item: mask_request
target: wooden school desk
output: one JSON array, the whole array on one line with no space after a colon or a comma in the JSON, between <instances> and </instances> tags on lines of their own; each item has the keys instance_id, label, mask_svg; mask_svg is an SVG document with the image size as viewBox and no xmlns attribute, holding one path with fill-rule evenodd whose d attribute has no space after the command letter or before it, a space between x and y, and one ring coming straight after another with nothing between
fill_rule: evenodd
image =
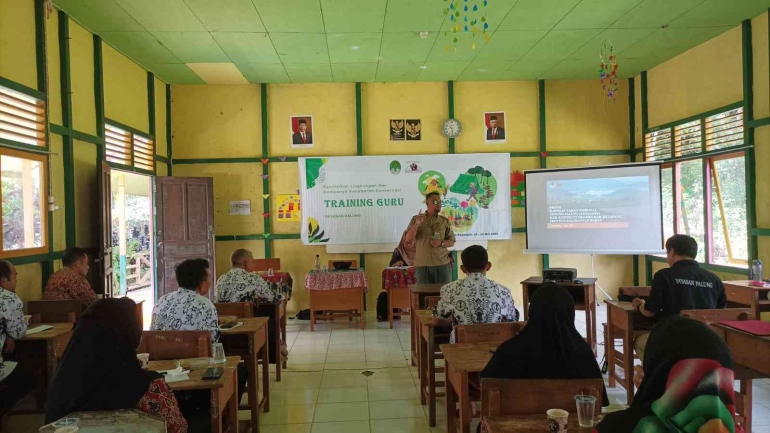
<instances>
[{"instance_id":1,"label":"wooden school desk","mask_svg":"<svg viewBox=\"0 0 770 433\"><path fill-rule=\"evenodd\" d=\"M459 433L470 433L470 400L469 377L470 373L479 373L485 368L492 356L491 350L495 350L503 342L484 342L476 343L441 344L440 348L443 353L445 362L446 394L447 426L447 431L451 433L457 432L459 423ZM455 419L457 411L454 406L459 402L459 419ZM542 430L547 432L547 422Z\"/></svg>"},{"instance_id":2,"label":"wooden school desk","mask_svg":"<svg viewBox=\"0 0 770 433\"><path fill-rule=\"evenodd\" d=\"M742 366L755 371L767 377L770 377L770 336L760 336L748 333L719 323L712 324L718 330L724 333L724 338L733 356L735 364Z\"/></svg>"},{"instance_id":3,"label":"wooden school desk","mask_svg":"<svg viewBox=\"0 0 770 433\"><path fill-rule=\"evenodd\" d=\"M547 415L544 413L535 415L517 415L505 416L483 417L489 433L541 433L549 431ZM580 427L576 413L570 413L568 420L568 433L591 433L594 427Z\"/></svg>"},{"instance_id":4,"label":"wooden school desk","mask_svg":"<svg viewBox=\"0 0 770 433\"><path fill-rule=\"evenodd\" d=\"M36 392L36 411L44 411L48 385L51 381L58 365L58 359L62 357L70 339L73 333L73 323L46 323L30 325L28 329L44 325L53 327L51 329L37 333L28 335L16 341L15 355L20 362L29 363L42 366L43 377L40 378Z\"/></svg>"},{"instance_id":5,"label":"wooden school desk","mask_svg":"<svg viewBox=\"0 0 770 433\"><path fill-rule=\"evenodd\" d=\"M447 326L447 321L435 318L430 310L418 310L416 313L419 323L420 335L419 343L420 347L418 362L418 368L420 371L420 397L422 405L426 403L426 396L429 412L429 425L434 428L436 424L436 388L443 385L446 389L446 383L436 383L436 378L435 355L437 346L436 343L436 330L445 330L447 334L452 330L451 324Z\"/></svg>"},{"instance_id":6,"label":"wooden school desk","mask_svg":"<svg viewBox=\"0 0 770 433\"><path fill-rule=\"evenodd\" d=\"M409 285L416 284L415 267L389 267L382 270L382 288L387 292L388 298L388 316L389 328L392 329L393 325L394 316L403 317L412 314L401 312L394 313L393 310L398 309L402 310L410 308L410 296Z\"/></svg>"},{"instance_id":7,"label":"wooden school desk","mask_svg":"<svg viewBox=\"0 0 770 433\"><path fill-rule=\"evenodd\" d=\"M750 319L761 320L760 316L763 309L770 312L770 299L768 299L768 293L770 293L770 287L758 287L750 286L748 281L723 281L728 302L748 306L752 312Z\"/></svg>"},{"instance_id":8,"label":"wooden school desk","mask_svg":"<svg viewBox=\"0 0 770 433\"><path fill-rule=\"evenodd\" d=\"M410 294L410 315L411 339L412 365L419 366L419 345L420 337L419 320L415 311L425 309L425 297L430 296L435 296L440 295L440 291L444 284L416 284L409 286Z\"/></svg>"},{"instance_id":9,"label":"wooden school desk","mask_svg":"<svg viewBox=\"0 0 770 433\"><path fill-rule=\"evenodd\" d=\"M562 287L569 292L575 300L575 311L581 310L585 311L586 319L586 340L596 356L597 352L596 306L595 288L596 278L581 278L576 278L584 283L576 284L572 282L555 282L558 286ZM524 316L523 322L528 320L528 310L529 300L533 295L536 289L540 287L543 283L542 277L531 277L526 280L521 282L523 290L523 303L522 305Z\"/></svg>"},{"instance_id":10,"label":"wooden school desk","mask_svg":"<svg viewBox=\"0 0 770 433\"><path fill-rule=\"evenodd\" d=\"M305 287L310 296L311 332L313 332L316 319L316 311L345 311L348 317L353 317L352 311L358 311L361 329L365 329L364 298L369 286L365 271L356 269L344 271L310 271L305 280Z\"/></svg>"},{"instance_id":11,"label":"wooden school desk","mask_svg":"<svg viewBox=\"0 0 770 433\"><path fill-rule=\"evenodd\" d=\"M623 353L621 354L615 349L614 338L608 338L610 346L605 348L608 365L609 388L615 387L616 380L626 391L628 404L632 401L635 390L633 382L634 350L634 339L639 331L638 327L640 323L648 323L641 314L634 309L632 303L606 300L607 308L607 331L610 336L622 335L622 341ZM623 376L620 376L617 370L616 359L622 360ZM641 332L650 332L649 327Z\"/></svg>"},{"instance_id":12,"label":"wooden school desk","mask_svg":"<svg viewBox=\"0 0 770 433\"><path fill-rule=\"evenodd\" d=\"M259 304L254 306L253 313L254 317L269 317L268 328L268 342L270 347L269 354L271 358L270 362L276 364L276 381L280 383L282 376L282 369L287 369L287 361L281 362L281 341L286 342L287 323L286 308L287 300L275 302L268 302L260 301Z\"/></svg>"},{"instance_id":13,"label":"wooden school desk","mask_svg":"<svg viewBox=\"0 0 770 433\"><path fill-rule=\"evenodd\" d=\"M254 431L258 431L260 407L264 412L269 412L269 354L267 329L268 317L257 317L253 318L239 318L237 322L244 322L240 327L219 331L222 337L239 335L247 337L248 343L247 353L240 353L236 350L229 350L225 337L224 339L225 353L237 354L244 360L248 373L248 406L251 412L251 424ZM262 359L263 399L258 402L259 389L258 370L258 358Z\"/></svg>"},{"instance_id":14,"label":"wooden school desk","mask_svg":"<svg viewBox=\"0 0 770 433\"><path fill-rule=\"evenodd\" d=\"M202 377L209 364L194 370L190 368L190 360L181 360L183 368L190 369L189 380L169 383L169 387L176 392L202 390L209 390L211 395L211 413L212 433L221 433L227 430L222 427L222 415L226 409L231 423L235 428L229 431L237 431L238 415L237 388L237 366L240 360L238 356L229 356L226 361L224 374L218 380L203 380ZM149 371L172 370L176 367L176 360L166 360L164 361L150 361L148 367Z\"/></svg>"}]
</instances>

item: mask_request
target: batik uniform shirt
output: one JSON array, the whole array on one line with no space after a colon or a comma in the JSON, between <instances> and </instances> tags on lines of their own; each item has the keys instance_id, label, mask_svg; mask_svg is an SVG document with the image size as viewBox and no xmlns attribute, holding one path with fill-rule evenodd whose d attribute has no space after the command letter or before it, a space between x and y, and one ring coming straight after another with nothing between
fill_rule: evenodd
<instances>
[{"instance_id":1,"label":"batik uniform shirt","mask_svg":"<svg viewBox=\"0 0 770 433\"><path fill-rule=\"evenodd\" d=\"M43 298L45 300L80 300L84 309L97 300L97 296L93 291L88 280L84 276L69 268L63 268L52 275L47 282Z\"/></svg>"},{"instance_id":2,"label":"batik uniform shirt","mask_svg":"<svg viewBox=\"0 0 770 433\"><path fill-rule=\"evenodd\" d=\"M27 324L24 319L23 304L20 298L13 292L0 288L0 382L11 374L17 364L10 361L4 361L2 354L7 337L10 337L16 340L23 338L27 330Z\"/></svg>"},{"instance_id":3,"label":"batik uniform shirt","mask_svg":"<svg viewBox=\"0 0 770 433\"><path fill-rule=\"evenodd\" d=\"M518 321L518 312L515 308L511 292L505 287L487 278L483 273L470 273L463 279L448 284L442 287L439 301L433 312L435 317L452 318L453 326L460 325L494 323ZM454 344L454 332L453 330L449 341Z\"/></svg>"},{"instance_id":4,"label":"batik uniform shirt","mask_svg":"<svg viewBox=\"0 0 770 433\"><path fill-rule=\"evenodd\" d=\"M215 307L212 302L195 291L180 288L176 291L161 297L153 310L151 329L160 331L171 330L210 330L212 334L212 342L217 341L219 336L218 327L218 315Z\"/></svg>"},{"instance_id":5,"label":"batik uniform shirt","mask_svg":"<svg viewBox=\"0 0 770 433\"><path fill-rule=\"evenodd\" d=\"M150 383L147 393L137 402L137 408L146 413L163 418L166 423L166 428L168 433L188 433L188 424L181 412L173 392L163 378L159 378Z\"/></svg>"},{"instance_id":6,"label":"batik uniform shirt","mask_svg":"<svg viewBox=\"0 0 770 433\"><path fill-rule=\"evenodd\" d=\"M283 295L275 290L260 276L240 268L232 268L230 271L220 277L216 285L216 298L218 303L243 302L251 302L258 300L269 302L276 302L284 299Z\"/></svg>"}]
</instances>

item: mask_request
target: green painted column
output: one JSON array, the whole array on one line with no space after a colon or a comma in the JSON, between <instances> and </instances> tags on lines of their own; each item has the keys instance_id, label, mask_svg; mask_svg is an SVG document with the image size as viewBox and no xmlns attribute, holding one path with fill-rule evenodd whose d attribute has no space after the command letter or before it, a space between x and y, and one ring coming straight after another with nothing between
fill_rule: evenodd
<instances>
[{"instance_id":1,"label":"green painted column","mask_svg":"<svg viewBox=\"0 0 770 433\"><path fill-rule=\"evenodd\" d=\"M447 83L448 118L454 118L455 107L454 106L454 82L450 80ZM451 254L453 262L452 271L452 279L456 281L459 277L459 267L457 251L452 251ZM455 138L448 138L448 154L456 154L455 143Z\"/></svg>"},{"instance_id":2,"label":"green painted column","mask_svg":"<svg viewBox=\"0 0 770 433\"><path fill-rule=\"evenodd\" d=\"M754 147L754 129L747 125L754 119L753 108L753 56L751 20L743 20L742 25L742 58L743 80L743 108L744 130L744 144L749 146L745 151L746 214L747 215L748 245L749 264L759 257L758 248L758 239L752 230L756 228L756 163Z\"/></svg>"},{"instance_id":3,"label":"green painted column","mask_svg":"<svg viewBox=\"0 0 770 433\"><path fill-rule=\"evenodd\" d=\"M261 107L261 123L262 133L261 154L263 159L268 158L269 151L268 132L268 95L267 84L263 83L260 85ZM265 258L272 258L272 246L270 236L271 227L269 215L267 218L264 218L264 252ZM270 194L269 169L269 164L262 163L263 173L262 188L263 186L263 194ZM270 212L270 198L263 198L264 212Z\"/></svg>"},{"instance_id":4,"label":"green painted column","mask_svg":"<svg viewBox=\"0 0 770 433\"><path fill-rule=\"evenodd\" d=\"M76 235L74 161L74 144L72 136L73 127L72 110L72 95L69 38L69 17L63 12L59 10L59 41L62 118L63 125L67 130L67 134L62 136L63 144L63 156L65 201L64 205L65 219L65 238L67 247L73 247L76 243Z\"/></svg>"},{"instance_id":5,"label":"green painted column","mask_svg":"<svg viewBox=\"0 0 770 433\"><path fill-rule=\"evenodd\" d=\"M545 88L545 84L544 80L538 80L539 106L539 125L540 139L539 137L540 145L540 168L546 168L547 164L546 127L546 111ZM542 269L548 269L550 266L550 259L548 254L541 255Z\"/></svg>"}]
</instances>

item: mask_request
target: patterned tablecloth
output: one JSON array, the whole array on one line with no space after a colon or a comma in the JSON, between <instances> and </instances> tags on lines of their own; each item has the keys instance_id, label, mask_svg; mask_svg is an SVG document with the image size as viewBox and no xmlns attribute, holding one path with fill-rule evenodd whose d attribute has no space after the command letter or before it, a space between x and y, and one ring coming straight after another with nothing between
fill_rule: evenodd
<instances>
[{"instance_id":1,"label":"patterned tablecloth","mask_svg":"<svg viewBox=\"0 0 770 433\"><path fill-rule=\"evenodd\" d=\"M402 288L406 288L410 285L413 285L417 283L414 267L397 267L395 268L385 268L382 273L383 285L383 289Z\"/></svg>"},{"instance_id":2,"label":"patterned tablecloth","mask_svg":"<svg viewBox=\"0 0 770 433\"><path fill-rule=\"evenodd\" d=\"M287 300L290 300L292 295L293 281L291 275L287 272L277 271L272 276L268 276L266 272L260 272L259 275L270 285L273 290L277 290L285 296Z\"/></svg>"},{"instance_id":3,"label":"patterned tablecloth","mask_svg":"<svg viewBox=\"0 0 770 433\"><path fill-rule=\"evenodd\" d=\"M355 288L363 287L365 292L368 292L369 284L364 270L351 270L349 271L312 271L306 276L305 283L306 290L329 290Z\"/></svg>"}]
</instances>

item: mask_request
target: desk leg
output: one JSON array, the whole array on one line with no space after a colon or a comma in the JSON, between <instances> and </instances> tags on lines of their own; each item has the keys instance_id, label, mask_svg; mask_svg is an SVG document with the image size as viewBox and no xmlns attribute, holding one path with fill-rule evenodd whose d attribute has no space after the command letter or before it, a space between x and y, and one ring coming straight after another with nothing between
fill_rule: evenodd
<instances>
[{"instance_id":1,"label":"desk leg","mask_svg":"<svg viewBox=\"0 0 770 433\"><path fill-rule=\"evenodd\" d=\"M247 368L248 378L248 405L251 412L251 422L252 428L255 432L258 431L259 425L259 404L258 400L259 392L259 385L257 373L257 354L254 349L254 334L248 335L249 355L245 362ZM237 407L241 404L237 397L237 387L236 389L235 399ZM236 415L236 425L237 423L237 413Z\"/></svg>"},{"instance_id":2,"label":"desk leg","mask_svg":"<svg viewBox=\"0 0 770 433\"><path fill-rule=\"evenodd\" d=\"M632 321L627 328L623 330L624 337L623 350L624 372L624 384L627 394L627 404L630 405L633 399L634 393L633 375L634 363L634 354L633 325Z\"/></svg>"},{"instance_id":3,"label":"desk leg","mask_svg":"<svg viewBox=\"0 0 770 433\"><path fill-rule=\"evenodd\" d=\"M457 433L456 416L456 411L457 397L455 393L455 381L457 378L457 374L452 372L449 362L445 358L445 379L447 384L446 389L446 404L447 426L447 433Z\"/></svg>"},{"instance_id":4,"label":"desk leg","mask_svg":"<svg viewBox=\"0 0 770 433\"><path fill-rule=\"evenodd\" d=\"M359 311L360 315L360 326L362 330L365 329L365 313L364 305L365 301L364 288L360 288L360 307Z\"/></svg>"},{"instance_id":5,"label":"desk leg","mask_svg":"<svg viewBox=\"0 0 770 433\"><path fill-rule=\"evenodd\" d=\"M435 327L429 327L428 339L426 343L427 351L427 360L428 388L429 422L430 427L436 427L436 386L435 349L434 345L435 339L434 333Z\"/></svg>"},{"instance_id":6,"label":"desk leg","mask_svg":"<svg viewBox=\"0 0 770 433\"><path fill-rule=\"evenodd\" d=\"M418 363L418 367L420 382L420 396L421 404L425 405L427 401L426 391L427 381L427 375L426 371L427 361L427 345L421 334L421 327L418 326L418 331L420 335L418 337L419 352Z\"/></svg>"},{"instance_id":7,"label":"desk leg","mask_svg":"<svg viewBox=\"0 0 770 433\"><path fill-rule=\"evenodd\" d=\"M751 307L753 315L753 320L760 320L761 318L761 308L759 298L759 291L757 290L752 290L752 297L753 295L752 303Z\"/></svg>"},{"instance_id":8,"label":"desk leg","mask_svg":"<svg viewBox=\"0 0 770 433\"><path fill-rule=\"evenodd\" d=\"M269 344L267 344L267 327L264 327L265 337L266 343L261 347L262 367L262 374L263 402L264 400L263 411L266 413L270 411L270 400L269 379L270 381L269 372ZM277 355L275 356L280 356L280 351ZM257 382L256 377L254 382ZM255 366L255 373L256 371L256 364Z\"/></svg>"},{"instance_id":9,"label":"desk leg","mask_svg":"<svg viewBox=\"0 0 770 433\"><path fill-rule=\"evenodd\" d=\"M283 314L280 321L281 325L281 337L282 337L281 341L285 344L287 344L287 320L286 307L287 301L283 301ZM287 361L282 361L282 368L285 369L287 368ZM279 350L278 354L280 354L280 345ZM279 310L279 316L280 314L280 308ZM276 379L279 380L281 379Z\"/></svg>"},{"instance_id":10,"label":"desk leg","mask_svg":"<svg viewBox=\"0 0 770 433\"><path fill-rule=\"evenodd\" d=\"M421 377L422 373L419 361L420 344L419 337L419 323L416 315L416 311L419 307L419 299L415 299L419 296L415 294L411 294L410 323L412 333L411 334L412 364L418 367L418 377Z\"/></svg>"},{"instance_id":11,"label":"desk leg","mask_svg":"<svg viewBox=\"0 0 770 433\"><path fill-rule=\"evenodd\" d=\"M220 415L220 408L219 389L212 389L210 393L211 397L210 417L211 419L212 433L223 433L222 425L222 421Z\"/></svg>"},{"instance_id":12,"label":"desk leg","mask_svg":"<svg viewBox=\"0 0 770 433\"><path fill-rule=\"evenodd\" d=\"M281 345L282 341L280 337L281 337L281 318L280 314L281 306L281 302L277 302L274 311L275 315L275 324L273 332L274 347L276 360L276 381L279 382L281 381L281 376L282 364ZM269 344L269 339L267 339L265 344Z\"/></svg>"},{"instance_id":13,"label":"desk leg","mask_svg":"<svg viewBox=\"0 0 770 433\"><path fill-rule=\"evenodd\" d=\"M237 397L238 393L237 391L238 387L237 370L233 378L234 383L232 384L234 392L228 403L227 410L228 408L228 417L230 424L230 431L237 433L238 429L238 416L239 402ZM259 422L251 425L256 425L256 427L252 429L252 433L259 433Z\"/></svg>"},{"instance_id":14,"label":"desk leg","mask_svg":"<svg viewBox=\"0 0 770 433\"><path fill-rule=\"evenodd\" d=\"M388 297L388 315L389 329L393 329L393 307L392 305L393 301L392 296L392 292L388 290L386 290ZM384 286L384 280L383 282L383 288Z\"/></svg>"},{"instance_id":15,"label":"desk leg","mask_svg":"<svg viewBox=\"0 0 770 433\"><path fill-rule=\"evenodd\" d=\"M607 323L605 329L606 334L605 337L605 354L608 365L608 375L609 387L613 389L616 385L615 374L615 350L614 345L615 341L614 336L614 327L612 323L612 308L608 306L607 309Z\"/></svg>"},{"instance_id":16,"label":"desk leg","mask_svg":"<svg viewBox=\"0 0 770 433\"><path fill-rule=\"evenodd\" d=\"M470 408L471 402L469 393L468 372L461 372L459 375L459 388L458 392L459 408L459 417L460 433L470 433L470 425L471 419Z\"/></svg>"},{"instance_id":17,"label":"desk leg","mask_svg":"<svg viewBox=\"0 0 770 433\"><path fill-rule=\"evenodd\" d=\"M522 284L523 294L523 301L522 306L523 314L524 318L523 321L527 321L528 319L528 285L526 284Z\"/></svg>"},{"instance_id":18,"label":"desk leg","mask_svg":"<svg viewBox=\"0 0 770 433\"><path fill-rule=\"evenodd\" d=\"M745 418L745 425L743 426L744 432L752 432L752 411L753 397L752 380L740 380L740 391L744 396L744 409L742 414Z\"/></svg>"},{"instance_id":19,"label":"desk leg","mask_svg":"<svg viewBox=\"0 0 770 433\"><path fill-rule=\"evenodd\" d=\"M311 321L310 328L311 332L314 332L314 327L316 319L315 313L316 309L315 309L313 292L311 290L309 294L310 296L310 317Z\"/></svg>"}]
</instances>

